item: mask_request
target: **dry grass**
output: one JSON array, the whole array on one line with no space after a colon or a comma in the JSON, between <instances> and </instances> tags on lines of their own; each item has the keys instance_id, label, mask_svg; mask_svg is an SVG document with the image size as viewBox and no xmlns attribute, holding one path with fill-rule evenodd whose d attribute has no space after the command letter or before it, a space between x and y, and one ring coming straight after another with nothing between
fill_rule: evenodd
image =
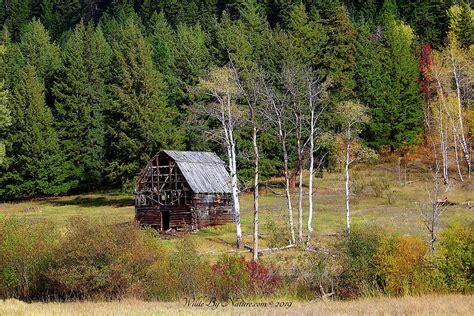
<instances>
[{"instance_id":1,"label":"dry grass","mask_svg":"<svg viewBox=\"0 0 474 316\"><path fill-rule=\"evenodd\" d=\"M209 307L187 307L184 301L174 303L152 302L146 302L134 300L126 300L118 302L81 302L59 303L34 303L30 304L15 300L0 301L0 315L7 315L204 315L257 315L385 315L472 315L474 308L474 296L452 295L437 295L432 296L393 298L371 298L352 301L322 301L306 303L293 303L290 308L264 307L218 307L214 309Z\"/></svg>"}]
</instances>

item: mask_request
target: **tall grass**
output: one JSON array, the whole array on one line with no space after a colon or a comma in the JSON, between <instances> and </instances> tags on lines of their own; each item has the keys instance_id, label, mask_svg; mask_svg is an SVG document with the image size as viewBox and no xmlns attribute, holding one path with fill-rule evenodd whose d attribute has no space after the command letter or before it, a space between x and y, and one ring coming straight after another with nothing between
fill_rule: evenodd
<instances>
[{"instance_id":1,"label":"tall grass","mask_svg":"<svg viewBox=\"0 0 474 316\"><path fill-rule=\"evenodd\" d=\"M92 220L81 216L70 220L64 231L60 231L49 222L33 222L12 218L0 219L0 297L28 300L47 299L53 300L88 299L110 300L128 298L170 301L186 298L206 296L223 300L280 297L309 300L324 296L343 298L353 298L371 295L400 295L450 291L455 292L470 293L473 289L473 226L451 226L442 232L439 242L439 251L432 253L420 239L388 232L373 226L355 227L350 235L344 235L330 252L308 253L303 251L296 261L278 266L264 258L258 264L237 255L222 255L211 263L207 257L198 253L191 234L180 241L175 249L169 249L153 230L142 229L132 224L112 224L104 220Z\"/></svg>"}]
</instances>

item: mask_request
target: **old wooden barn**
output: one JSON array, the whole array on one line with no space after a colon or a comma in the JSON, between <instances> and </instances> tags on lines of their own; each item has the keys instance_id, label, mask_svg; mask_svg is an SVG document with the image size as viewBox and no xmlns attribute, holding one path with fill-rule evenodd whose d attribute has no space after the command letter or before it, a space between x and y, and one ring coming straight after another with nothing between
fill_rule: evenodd
<instances>
[{"instance_id":1,"label":"old wooden barn","mask_svg":"<svg viewBox=\"0 0 474 316\"><path fill-rule=\"evenodd\" d=\"M206 226L233 223L233 212L231 195L230 176L225 167L225 163L214 153L208 152L175 151L164 150L153 157L141 171L138 182L135 188L135 218L142 225L147 225L155 227L161 231L165 231L171 228L178 230L195 230Z\"/></svg>"}]
</instances>

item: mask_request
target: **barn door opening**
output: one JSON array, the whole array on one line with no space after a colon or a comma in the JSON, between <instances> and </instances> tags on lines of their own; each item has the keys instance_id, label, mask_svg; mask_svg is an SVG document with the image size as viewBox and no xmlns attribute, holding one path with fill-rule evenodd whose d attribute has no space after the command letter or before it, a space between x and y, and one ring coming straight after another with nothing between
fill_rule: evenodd
<instances>
[{"instance_id":1,"label":"barn door opening","mask_svg":"<svg viewBox=\"0 0 474 316\"><path fill-rule=\"evenodd\" d=\"M168 211L162 211L162 229L164 230L168 230L170 227L170 212Z\"/></svg>"}]
</instances>

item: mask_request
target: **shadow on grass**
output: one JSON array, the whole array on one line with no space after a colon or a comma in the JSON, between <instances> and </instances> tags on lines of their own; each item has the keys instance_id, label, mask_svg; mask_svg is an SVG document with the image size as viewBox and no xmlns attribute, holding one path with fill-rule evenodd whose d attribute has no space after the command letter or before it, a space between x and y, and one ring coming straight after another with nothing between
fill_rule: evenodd
<instances>
[{"instance_id":1,"label":"shadow on grass","mask_svg":"<svg viewBox=\"0 0 474 316\"><path fill-rule=\"evenodd\" d=\"M85 207L102 207L106 206L117 207L122 207L133 206L134 202L133 198L108 199L104 197L77 197L70 200L52 200L43 202L45 203L51 204L55 206L72 206L70 205Z\"/></svg>"}]
</instances>

